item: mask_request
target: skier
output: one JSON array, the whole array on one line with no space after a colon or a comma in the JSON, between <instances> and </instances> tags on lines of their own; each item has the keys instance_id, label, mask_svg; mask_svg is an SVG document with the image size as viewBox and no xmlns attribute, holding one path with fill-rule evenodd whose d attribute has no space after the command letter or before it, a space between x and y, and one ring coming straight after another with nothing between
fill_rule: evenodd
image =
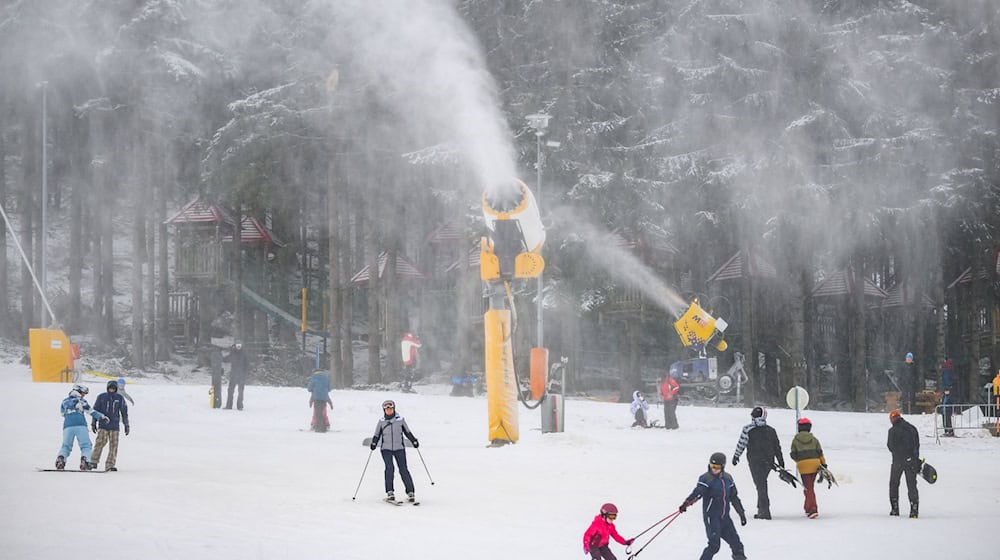
<instances>
[{"instance_id":1,"label":"skier","mask_svg":"<svg viewBox=\"0 0 1000 560\"><path fill-rule=\"evenodd\" d=\"M646 420L648 410L649 406L644 397L640 391L633 391L633 400L630 409L631 413L634 417L634 421L631 426L632 427L640 426L644 428L648 428L650 427Z\"/></svg>"},{"instance_id":2,"label":"skier","mask_svg":"<svg viewBox=\"0 0 1000 560\"><path fill-rule=\"evenodd\" d=\"M904 419L899 410L894 410L889 413L891 426L888 432L887 447L891 453L892 459L889 482L890 516L899 516L899 488L901 476L905 474L908 498L910 503L910 518L918 518L919 496L917 485L917 474L921 467L921 462L919 458L919 434L916 428Z\"/></svg>"},{"instance_id":3,"label":"skier","mask_svg":"<svg viewBox=\"0 0 1000 560\"><path fill-rule=\"evenodd\" d=\"M410 430L404 418L396 413L394 400L387 400L382 403L384 415L377 424L371 444L369 449L375 450L381 440L381 453L385 466L384 474L385 490L387 494L385 501L394 502L394 472L393 459L398 465L408 502L415 503L415 491L413 481L407 466L403 436L409 439L415 449L419 447L419 442Z\"/></svg>"},{"instance_id":4,"label":"skier","mask_svg":"<svg viewBox=\"0 0 1000 560\"><path fill-rule=\"evenodd\" d=\"M62 401L60 409L63 419L63 440L55 465L57 470L65 470L66 458L70 453L75 439L81 451L80 470L90 470L90 453L92 448L88 433L85 415L90 415L95 421L104 422L108 419L101 413L92 409L84 396L90 392L86 386L75 384L67 397Z\"/></svg>"},{"instance_id":5,"label":"skier","mask_svg":"<svg viewBox=\"0 0 1000 560\"><path fill-rule=\"evenodd\" d=\"M416 368L418 361L418 351L422 346L420 339L410 332L405 332L401 341L401 353L403 369L401 373L401 389L405 392L412 392L412 383L416 376Z\"/></svg>"},{"instance_id":6,"label":"skier","mask_svg":"<svg viewBox=\"0 0 1000 560\"><path fill-rule=\"evenodd\" d=\"M313 410L311 426L314 431L321 432L326 432L330 425L327 413L327 406L332 409L333 407L329 394L331 390L329 376L327 372L322 370L316 370L310 377L307 384L307 388L311 393L309 401L310 406Z\"/></svg>"},{"instance_id":7,"label":"skier","mask_svg":"<svg viewBox=\"0 0 1000 560\"><path fill-rule=\"evenodd\" d=\"M808 418L803 417L798 420L798 432L792 441L790 456L796 463L800 474L805 498L804 503L805 514L811 519L819 518L818 507L814 490L818 470L827 468L826 462L820 442L811 432L812 424Z\"/></svg>"},{"instance_id":8,"label":"skier","mask_svg":"<svg viewBox=\"0 0 1000 560\"><path fill-rule=\"evenodd\" d=\"M676 413L679 398L678 395L680 390L678 382L668 373L664 376L664 380L660 387L660 392L663 399L665 424L663 425L667 429L678 429L678 425Z\"/></svg>"},{"instance_id":9,"label":"skier","mask_svg":"<svg viewBox=\"0 0 1000 560\"><path fill-rule=\"evenodd\" d=\"M128 393L125 388L126 382L125 378L118 378L117 383L118 381L118 393L128 400L129 404L134 405L134 401L132 397Z\"/></svg>"},{"instance_id":10,"label":"skier","mask_svg":"<svg viewBox=\"0 0 1000 560\"><path fill-rule=\"evenodd\" d=\"M746 560L744 548L730 516L730 503L736 511L740 519L741 526L745 526L747 522L744 509L732 476L723 471L726 460L724 453L716 452L711 455L707 472L700 476L694 489L679 507L679 511L683 513L701 497L703 505L703 516L708 542L699 559L710 560L721 548L721 540L725 540L731 549L733 560Z\"/></svg>"},{"instance_id":11,"label":"skier","mask_svg":"<svg viewBox=\"0 0 1000 560\"><path fill-rule=\"evenodd\" d=\"M234 390L238 387L237 407L238 411L243 409L243 400L246 378L249 371L249 361L243 350L243 346L241 340L236 340L231 351L223 360L231 363L227 402L225 409L232 409L233 403Z\"/></svg>"},{"instance_id":12,"label":"skier","mask_svg":"<svg viewBox=\"0 0 1000 560\"><path fill-rule=\"evenodd\" d=\"M743 427L739 440L732 459L732 465L736 467L742 453L746 448L749 467L757 493L757 512L753 517L757 519L771 520L767 478L776 465L781 468L785 467L779 440L773 427L766 424L766 408L757 405L751 412L751 422Z\"/></svg>"},{"instance_id":13,"label":"skier","mask_svg":"<svg viewBox=\"0 0 1000 560\"><path fill-rule=\"evenodd\" d=\"M584 552L590 555L593 560L618 560L610 549L610 541L613 537L618 543L628 546L634 542L634 538L624 539L618 532L614 523L618 514L618 508L613 503L606 503L601 506L600 513L595 517L583 536L583 542Z\"/></svg>"},{"instance_id":14,"label":"skier","mask_svg":"<svg viewBox=\"0 0 1000 560\"><path fill-rule=\"evenodd\" d=\"M107 422L103 422L100 429L96 420L92 420L91 425L92 430L97 436L91 457L90 469L96 469L100 460L105 443L109 445L108 455L105 464L105 471L117 471L116 463L121 425L126 436L130 433L127 405L122 395L118 394L118 381L110 380L107 384L105 393L98 396L93 408L107 417Z\"/></svg>"},{"instance_id":15,"label":"skier","mask_svg":"<svg viewBox=\"0 0 1000 560\"><path fill-rule=\"evenodd\" d=\"M954 403L953 392L955 389L955 382L954 364L952 358L947 358L941 367L941 377L940 386L942 393L942 400L940 409L942 416L942 421L945 437L956 437L952 425L952 410L950 405Z\"/></svg>"}]
</instances>

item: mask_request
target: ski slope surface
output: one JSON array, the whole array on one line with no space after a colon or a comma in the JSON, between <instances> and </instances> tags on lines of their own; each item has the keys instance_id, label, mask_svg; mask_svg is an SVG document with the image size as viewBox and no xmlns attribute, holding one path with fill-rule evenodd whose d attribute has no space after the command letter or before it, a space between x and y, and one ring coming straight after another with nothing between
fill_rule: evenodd
<instances>
[{"instance_id":1,"label":"ski slope surface","mask_svg":"<svg viewBox=\"0 0 1000 560\"><path fill-rule=\"evenodd\" d=\"M131 435L121 437L117 473L48 473L35 468L51 468L62 439L59 406L71 385L31 383L27 366L0 365L8 432L0 482L2 558L16 559L98 558L102 560L368 558L460 560L584 558L581 537L603 502L614 502L620 511L616 527L628 539L674 511L694 486L712 451L731 456L750 410L683 406L678 409L680 430L632 428L627 404L568 399L565 433L541 434L539 411L520 410L521 442L502 448L487 448L487 399L449 396L447 386L418 385L419 394L334 390L331 433L309 433L308 393L305 389L247 386L245 411L210 409L206 385L181 385L139 380L129 382ZM907 416L922 433L922 455L939 470L938 484L920 483L920 519L907 519L905 482L900 486L902 518L890 518L887 492L890 458L886 446L888 415L807 411L840 487L817 489L820 519L804 517L802 492L770 477L773 521L753 520L738 529L750 559L829 560L880 558L983 560L1000 558L994 532L1000 524L1000 441L983 432L934 443L931 416ZM383 504L383 466L380 456L362 445L381 415L380 402L392 397L422 445L406 452L421 506ZM641 552L642 558L697 558L706 544L699 503L683 514ZM750 518L755 511L756 495L745 462L726 468L734 477ZM778 431L786 456L794 433L794 411L771 408L767 420ZM90 403L104 390L104 380L91 380ZM634 543L633 554L655 533L654 529ZM74 448L67 467L79 466L79 450ZM620 560L630 556L615 542L611 547ZM731 557L725 542L716 558ZM654 405L650 416L662 419L662 409Z\"/></svg>"}]
</instances>

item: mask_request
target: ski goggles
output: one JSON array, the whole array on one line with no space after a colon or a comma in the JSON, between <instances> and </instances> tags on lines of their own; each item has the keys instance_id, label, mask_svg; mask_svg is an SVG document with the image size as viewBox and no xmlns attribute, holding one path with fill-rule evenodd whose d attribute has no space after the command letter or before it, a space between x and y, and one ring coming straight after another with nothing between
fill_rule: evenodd
<instances>
[{"instance_id":1,"label":"ski goggles","mask_svg":"<svg viewBox=\"0 0 1000 560\"><path fill-rule=\"evenodd\" d=\"M617 514L613 514L609 513L610 514L606 514L606 518L610 520L616 520L617 516Z\"/></svg>"}]
</instances>

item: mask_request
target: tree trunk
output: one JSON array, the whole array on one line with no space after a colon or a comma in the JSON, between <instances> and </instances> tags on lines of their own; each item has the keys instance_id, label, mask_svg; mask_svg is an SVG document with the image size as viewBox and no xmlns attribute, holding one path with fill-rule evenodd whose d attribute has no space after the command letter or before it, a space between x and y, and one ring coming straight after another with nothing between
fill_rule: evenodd
<instances>
[{"instance_id":1,"label":"tree trunk","mask_svg":"<svg viewBox=\"0 0 1000 560\"><path fill-rule=\"evenodd\" d=\"M233 243L231 247L231 260L233 268L233 292L234 324L232 328L232 332L235 339L243 341L244 331L242 296L243 279L242 272L242 235L243 207L242 202L238 201L232 211L236 221L233 236ZM202 332L200 335L206 343L208 340L207 333Z\"/></svg>"},{"instance_id":2,"label":"tree trunk","mask_svg":"<svg viewBox=\"0 0 1000 560\"><path fill-rule=\"evenodd\" d=\"M380 325L381 321L379 303L380 303L379 258L378 220L373 216L377 207L376 190L373 185L369 185L366 209L369 213L367 222L368 232L366 239L366 250L369 273L367 290L368 302L368 366L369 370L368 384L382 383L382 377L380 359Z\"/></svg>"},{"instance_id":3,"label":"tree trunk","mask_svg":"<svg viewBox=\"0 0 1000 560\"><path fill-rule=\"evenodd\" d=\"M75 180L70 193L70 244L68 260L69 300L69 308L65 321L70 332L76 332L81 328L82 310L82 281L84 261L84 237L83 218L84 196L85 190L92 192L92 178L90 145L86 138L90 118L73 118L74 140L73 153L70 157L71 173Z\"/></svg>"},{"instance_id":4,"label":"tree trunk","mask_svg":"<svg viewBox=\"0 0 1000 560\"><path fill-rule=\"evenodd\" d=\"M30 259L33 254L33 237L34 199L33 195L37 181L37 145L35 129L35 124L32 113L26 112L23 123L24 135L22 149L22 176L23 180L20 205L21 219L19 236L25 255ZM22 262L21 271L21 333L25 336L34 325L36 319L34 311L34 295L36 291L27 263Z\"/></svg>"},{"instance_id":5,"label":"tree trunk","mask_svg":"<svg viewBox=\"0 0 1000 560\"><path fill-rule=\"evenodd\" d=\"M341 275L340 256L342 249L339 242L339 203L335 180L336 174L335 160L331 156L327 171L328 187L325 192L327 213L327 222L321 236L328 235L328 249L325 253L327 263L321 262L321 270L325 270L324 264L328 266L327 282L328 314L328 334L329 338L327 346L330 356L329 362L330 378L335 388L342 388L348 385L344 381L343 361L341 347L341 311L340 304L341 296L340 279Z\"/></svg>"},{"instance_id":6,"label":"tree trunk","mask_svg":"<svg viewBox=\"0 0 1000 560\"><path fill-rule=\"evenodd\" d=\"M351 212L342 213L341 225L342 233L339 237L341 244L341 250L339 254L340 264L338 278L341 295L341 310L338 327L341 334L342 368L341 379L345 387L353 387L354 375L353 326L354 289L349 283L355 269L355 249L360 250L363 246L360 241L352 242L351 215L355 216L355 228L359 227L363 213L360 208L353 208ZM352 196L348 200L353 203L356 199Z\"/></svg>"},{"instance_id":7,"label":"tree trunk","mask_svg":"<svg viewBox=\"0 0 1000 560\"><path fill-rule=\"evenodd\" d=\"M8 282L9 273L8 267L7 253L5 249L0 256L0 338L7 338L12 329L9 297L10 289ZM4 204L7 196L6 157L6 146L4 139L5 121L0 121L0 204L6 213L7 208ZM0 224L0 247L7 248L7 224ZM0 98L0 106L7 100Z\"/></svg>"},{"instance_id":8,"label":"tree trunk","mask_svg":"<svg viewBox=\"0 0 1000 560\"><path fill-rule=\"evenodd\" d=\"M754 289L750 274L749 258L750 254L748 247L742 247L743 255L740 288L741 327L743 348L746 353L744 366L748 377L743 400L745 406L754 406L757 402L757 392L759 388L759 361L755 345L754 326Z\"/></svg>"},{"instance_id":9,"label":"tree trunk","mask_svg":"<svg viewBox=\"0 0 1000 560\"><path fill-rule=\"evenodd\" d=\"M857 256L851 271L853 279L853 291L849 306L851 341L852 405L855 412L865 411L867 403L866 337L865 332L866 325L864 292L865 288L865 264L863 258Z\"/></svg>"},{"instance_id":10,"label":"tree trunk","mask_svg":"<svg viewBox=\"0 0 1000 560\"><path fill-rule=\"evenodd\" d=\"M141 369L145 364L144 357L144 316L143 312L144 292L144 285L142 271L146 245L144 229L146 202L146 181L141 180L140 161L143 151L139 128L138 116L134 112L131 121L133 139L132 137L128 181L125 186L132 194L133 209L131 270L132 322L131 336L133 364Z\"/></svg>"},{"instance_id":11,"label":"tree trunk","mask_svg":"<svg viewBox=\"0 0 1000 560\"><path fill-rule=\"evenodd\" d=\"M155 360L167 360L171 351L171 342L169 330L169 294L168 243L166 219L167 193L165 168L161 166L160 170L161 174L160 195L157 200L157 223L159 242L158 258L159 262L157 319L158 325L156 332L158 342L155 348Z\"/></svg>"}]
</instances>

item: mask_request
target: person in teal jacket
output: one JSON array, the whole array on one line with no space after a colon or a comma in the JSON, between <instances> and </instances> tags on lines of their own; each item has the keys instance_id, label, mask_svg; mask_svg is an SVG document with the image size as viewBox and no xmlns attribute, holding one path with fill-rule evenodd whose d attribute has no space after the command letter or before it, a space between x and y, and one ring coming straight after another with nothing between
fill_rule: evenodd
<instances>
[{"instance_id":1,"label":"person in teal jacket","mask_svg":"<svg viewBox=\"0 0 1000 560\"><path fill-rule=\"evenodd\" d=\"M331 388L328 372L321 370L316 370L310 377L307 383L307 388L311 394L309 403L313 410L311 425L312 430L319 432L326 432L330 425L329 419L327 415L327 407L332 409L333 405L329 395Z\"/></svg>"},{"instance_id":2,"label":"person in teal jacket","mask_svg":"<svg viewBox=\"0 0 1000 560\"><path fill-rule=\"evenodd\" d=\"M105 423L109 420L104 414L92 409L91 405L85 400L85 395L89 393L89 389L85 386L76 384L61 404L60 411L63 418L63 440L55 465L57 470L64 470L66 463L66 458L72 450L75 438L81 452L80 470L90 470L90 456L92 447L88 431L86 416L90 416L94 421Z\"/></svg>"}]
</instances>

